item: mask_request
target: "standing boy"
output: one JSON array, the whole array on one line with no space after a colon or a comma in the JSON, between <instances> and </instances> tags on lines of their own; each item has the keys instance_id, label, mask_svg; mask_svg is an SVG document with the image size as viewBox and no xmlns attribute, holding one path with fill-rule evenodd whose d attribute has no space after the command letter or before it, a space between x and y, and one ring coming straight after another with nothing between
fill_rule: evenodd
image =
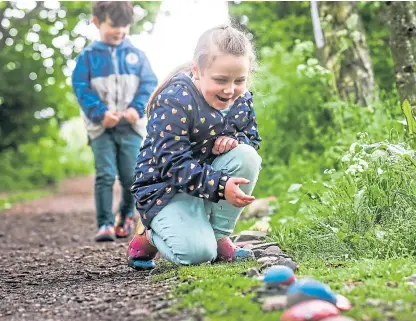
<instances>
[{"instance_id":1,"label":"standing boy","mask_svg":"<svg viewBox=\"0 0 416 321\"><path fill-rule=\"evenodd\" d=\"M114 241L116 237L128 237L133 228L134 199L129 191L134 179L134 170L137 156L145 130L145 106L152 92L157 84L157 79L144 53L132 45L126 37L133 21L133 8L130 2L108 1L99 1L93 3L93 21L100 33L100 40L92 43L79 55L72 79L73 88L81 108L81 113L84 119L95 160L96 177L95 182L95 198L98 232L95 237L95 241ZM118 212L114 217L112 210L113 187L117 174L122 187L122 195Z\"/></svg>"}]
</instances>

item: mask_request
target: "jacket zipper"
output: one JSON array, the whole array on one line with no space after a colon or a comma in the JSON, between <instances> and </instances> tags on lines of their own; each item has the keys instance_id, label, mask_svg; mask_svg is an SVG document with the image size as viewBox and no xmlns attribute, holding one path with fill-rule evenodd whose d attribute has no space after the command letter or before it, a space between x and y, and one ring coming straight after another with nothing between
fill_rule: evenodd
<instances>
[{"instance_id":1,"label":"jacket zipper","mask_svg":"<svg viewBox=\"0 0 416 321\"><path fill-rule=\"evenodd\" d=\"M115 101L116 109L118 106L118 92L117 88L118 82L118 74L119 74L117 61L116 54L116 48L110 48L111 53L112 57L113 67L114 65L115 77Z\"/></svg>"}]
</instances>

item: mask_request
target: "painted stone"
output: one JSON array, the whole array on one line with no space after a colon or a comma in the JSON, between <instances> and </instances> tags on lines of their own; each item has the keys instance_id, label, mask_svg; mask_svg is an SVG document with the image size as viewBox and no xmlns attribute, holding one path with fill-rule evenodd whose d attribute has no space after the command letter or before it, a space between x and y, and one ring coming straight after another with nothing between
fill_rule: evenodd
<instances>
[{"instance_id":1,"label":"painted stone","mask_svg":"<svg viewBox=\"0 0 416 321\"><path fill-rule=\"evenodd\" d=\"M349 317L340 315L338 316L333 316L320 320L321 321L355 321L355 320Z\"/></svg>"},{"instance_id":2,"label":"painted stone","mask_svg":"<svg viewBox=\"0 0 416 321\"><path fill-rule=\"evenodd\" d=\"M288 306L290 307L301 302L316 299L326 301L331 303L335 305L337 301L335 293L331 290L329 286L322 283L318 281L311 279L304 280L300 280L294 283L289 287L287 292L288 300Z\"/></svg>"},{"instance_id":3,"label":"painted stone","mask_svg":"<svg viewBox=\"0 0 416 321\"><path fill-rule=\"evenodd\" d=\"M352 307L352 305L348 298L345 297L345 296L338 294L336 294L336 307L342 311L349 311Z\"/></svg>"},{"instance_id":4,"label":"painted stone","mask_svg":"<svg viewBox=\"0 0 416 321\"><path fill-rule=\"evenodd\" d=\"M316 321L333 316L339 315L339 310L332 304L328 302L319 300L312 300L300 303L293 306L289 309L284 312L281 317L281 321Z\"/></svg>"},{"instance_id":5,"label":"painted stone","mask_svg":"<svg viewBox=\"0 0 416 321\"><path fill-rule=\"evenodd\" d=\"M264 273L264 278L263 280L266 286L267 287L286 286L291 285L296 279L296 277L293 271L293 270L286 266L280 265L276 265L266 269Z\"/></svg>"}]
</instances>

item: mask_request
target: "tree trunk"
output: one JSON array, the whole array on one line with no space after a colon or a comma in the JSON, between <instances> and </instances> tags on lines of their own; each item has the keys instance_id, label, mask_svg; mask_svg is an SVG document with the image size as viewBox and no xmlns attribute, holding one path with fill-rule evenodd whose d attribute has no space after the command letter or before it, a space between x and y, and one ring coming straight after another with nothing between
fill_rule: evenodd
<instances>
[{"instance_id":1,"label":"tree trunk","mask_svg":"<svg viewBox=\"0 0 416 321\"><path fill-rule=\"evenodd\" d=\"M395 72L396 84L402 104L405 99L408 99L414 111L416 104L416 19L415 8L413 2L405 1L401 2L387 2L388 8L388 22L390 30L390 45L395 67Z\"/></svg>"},{"instance_id":2,"label":"tree trunk","mask_svg":"<svg viewBox=\"0 0 416 321\"><path fill-rule=\"evenodd\" d=\"M365 106L371 106L375 100L375 81L369 52L366 43L364 31L355 3L351 2L319 2L319 9L325 41L325 46L323 52L323 58L326 67L334 73L336 84L340 97L345 101L352 102Z\"/></svg>"}]
</instances>

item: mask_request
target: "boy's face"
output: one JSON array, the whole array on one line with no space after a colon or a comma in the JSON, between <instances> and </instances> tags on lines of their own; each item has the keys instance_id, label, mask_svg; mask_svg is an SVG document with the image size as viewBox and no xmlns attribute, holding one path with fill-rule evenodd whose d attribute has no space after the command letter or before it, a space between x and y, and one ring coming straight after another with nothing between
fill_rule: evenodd
<instances>
[{"instance_id":1,"label":"boy's face","mask_svg":"<svg viewBox=\"0 0 416 321\"><path fill-rule=\"evenodd\" d=\"M224 110L233 104L238 97L246 91L247 81L249 75L250 63L248 56L236 56L228 54L220 54L212 61L208 67L201 70L196 64L193 68L193 74L195 78L195 85L202 94L209 105L218 110Z\"/></svg>"},{"instance_id":2,"label":"boy's face","mask_svg":"<svg viewBox=\"0 0 416 321\"><path fill-rule=\"evenodd\" d=\"M130 29L130 25L122 26L113 26L111 19L107 16L105 21L100 23L97 17L93 16L93 21L99 30L100 34L100 40L105 43L116 46L120 44L125 38L129 33Z\"/></svg>"}]
</instances>

